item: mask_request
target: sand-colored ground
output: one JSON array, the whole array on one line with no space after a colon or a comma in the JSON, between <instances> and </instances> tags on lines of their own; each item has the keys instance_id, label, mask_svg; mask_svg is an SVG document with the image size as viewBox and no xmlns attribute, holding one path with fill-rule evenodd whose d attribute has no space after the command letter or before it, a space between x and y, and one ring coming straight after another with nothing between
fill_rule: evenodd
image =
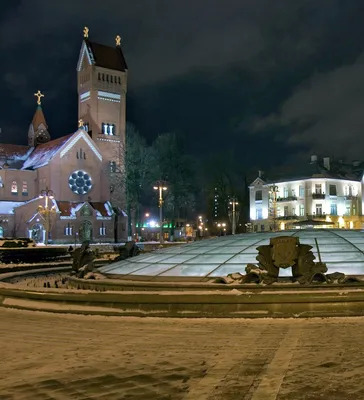
<instances>
[{"instance_id":1,"label":"sand-colored ground","mask_svg":"<svg viewBox=\"0 0 364 400\"><path fill-rule=\"evenodd\" d=\"M208 320L148 319L62 315L21 311L0 308L0 399L29 400L114 399L169 399L173 400L262 399L297 400L304 399L357 400L364 399L364 350L364 318L293 320Z\"/></svg>"}]
</instances>

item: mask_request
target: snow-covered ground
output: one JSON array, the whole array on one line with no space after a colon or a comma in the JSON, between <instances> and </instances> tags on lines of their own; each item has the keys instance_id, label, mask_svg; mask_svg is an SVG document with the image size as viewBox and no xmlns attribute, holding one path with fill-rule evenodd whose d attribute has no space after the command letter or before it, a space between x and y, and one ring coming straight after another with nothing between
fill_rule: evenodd
<instances>
[{"instance_id":1,"label":"snow-covered ground","mask_svg":"<svg viewBox=\"0 0 364 400\"><path fill-rule=\"evenodd\" d=\"M73 399L142 399L204 400L232 399L299 400L304 399L357 400L364 399L363 372L363 360L364 318L347 318L299 320L238 320L127 318L49 314L45 313L20 311L0 308L1 330L0 399L31 400L48 399L68 400Z\"/></svg>"}]
</instances>

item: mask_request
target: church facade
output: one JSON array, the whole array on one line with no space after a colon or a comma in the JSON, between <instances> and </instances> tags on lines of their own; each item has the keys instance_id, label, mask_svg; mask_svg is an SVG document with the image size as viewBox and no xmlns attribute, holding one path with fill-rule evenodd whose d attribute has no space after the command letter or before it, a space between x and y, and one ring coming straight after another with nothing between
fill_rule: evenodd
<instances>
[{"instance_id":1,"label":"church facade","mask_svg":"<svg viewBox=\"0 0 364 400\"><path fill-rule=\"evenodd\" d=\"M28 145L0 144L0 237L29 237L40 243L73 243L88 240L95 242L119 242L127 239L127 217L123 209L123 198L120 198L120 191L114 191L112 176L123 170L123 151L125 144L125 115L127 84L127 67L120 43L120 37L117 35L115 46L107 46L90 41L88 35L89 31L86 27L77 66L78 86L78 110L79 120L77 132L52 140L42 108L42 94L39 90L35 95L37 99L37 107L28 131Z\"/></svg>"}]
</instances>

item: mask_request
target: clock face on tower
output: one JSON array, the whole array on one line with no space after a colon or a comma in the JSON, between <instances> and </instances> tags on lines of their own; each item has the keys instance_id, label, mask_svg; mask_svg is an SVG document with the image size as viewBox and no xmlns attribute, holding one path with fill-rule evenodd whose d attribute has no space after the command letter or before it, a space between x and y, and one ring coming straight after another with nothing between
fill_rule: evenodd
<instances>
[{"instance_id":1,"label":"clock face on tower","mask_svg":"<svg viewBox=\"0 0 364 400\"><path fill-rule=\"evenodd\" d=\"M70 176L68 181L71 191L76 194L82 195L86 194L91 190L92 186L92 180L89 174L88 175L85 171L79 170L78 171L74 171Z\"/></svg>"}]
</instances>

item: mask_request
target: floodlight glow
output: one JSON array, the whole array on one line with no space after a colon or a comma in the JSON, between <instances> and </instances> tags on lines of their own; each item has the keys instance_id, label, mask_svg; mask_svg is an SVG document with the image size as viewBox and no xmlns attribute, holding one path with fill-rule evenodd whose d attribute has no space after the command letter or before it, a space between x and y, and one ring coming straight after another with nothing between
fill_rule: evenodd
<instances>
[{"instance_id":1,"label":"floodlight glow","mask_svg":"<svg viewBox=\"0 0 364 400\"><path fill-rule=\"evenodd\" d=\"M155 221L151 220L149 223L149 226L152 228L156 227L156 225L157 225Z\"/></svg>"}]
</instances>

